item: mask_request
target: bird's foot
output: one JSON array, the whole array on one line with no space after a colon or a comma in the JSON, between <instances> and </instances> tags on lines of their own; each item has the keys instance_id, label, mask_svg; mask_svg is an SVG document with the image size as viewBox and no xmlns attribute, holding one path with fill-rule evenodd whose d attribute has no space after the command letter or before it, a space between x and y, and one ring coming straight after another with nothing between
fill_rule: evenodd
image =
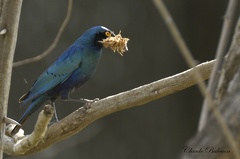
<instances>
[{"instance_id":1,"label":"bird's foot","mask_svg":"<svg viewBox=\"0 0 240 159\"><path fill-rule=\"evenodd\" d=\"M96 98L92 100L81 98L77 99L71 98L67 98L69 99L64 99L64 101L79 102L84 103L84 106L83 107L87 109L90 109L92 104L93 103L94 103L100 100L99 98Z\"/></svg>"},{"instance_id":2,"label":"bird's foot","mask_svg":"<svg viewBox=\"0 0 240 159\"><path fill-rule=\"evenodd\" d=\"M92 100L86 99L82 99L85 100L86 104L88 103L92 104L90 103L94 103L100 100L99 98L96 98Z\"/></svg>"},{"instance_id":3,"label":"bird's foot","mask_svg":"<svg viewBox=\"0 0 240 159\"><path fill-rule=\"evenodd\" d=\"M81 98L77 99L71 98L67 98L69 99L64 99L64 101L76 102L80 102L85 104L89 104L94 103L100 100L99 98L96 98L92 100Z\"/></svg>"},{"instance_id":4,"label":"bird's foot","mask_svg":"<svg viewBox=\"0 0 240 159\"><path fill-rule=\"evenodd\" d=\"M84 106L86 109L90 109L92 104L100 100L99 98L96 98L92 100L88 100L87 98L87 101ZM86 100L86 99L85 98L85 100Z\"/></svg>"}]
</instances>

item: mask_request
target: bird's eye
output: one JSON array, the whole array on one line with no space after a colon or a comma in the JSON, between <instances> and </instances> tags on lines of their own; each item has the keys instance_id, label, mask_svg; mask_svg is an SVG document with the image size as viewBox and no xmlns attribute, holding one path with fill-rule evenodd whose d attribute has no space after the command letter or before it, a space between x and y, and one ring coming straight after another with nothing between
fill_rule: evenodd
<instances>
[{"instance_id":1,"label":"bird's eye","mask_svg":"<svg viewBox=\"0 0 240 159\"><path fill-rule=\"evenodd\" d=\"M111 33L108 31L106 31L105 34L108 38L109 37L111 36Z\"/></svg>"}]
</instances>

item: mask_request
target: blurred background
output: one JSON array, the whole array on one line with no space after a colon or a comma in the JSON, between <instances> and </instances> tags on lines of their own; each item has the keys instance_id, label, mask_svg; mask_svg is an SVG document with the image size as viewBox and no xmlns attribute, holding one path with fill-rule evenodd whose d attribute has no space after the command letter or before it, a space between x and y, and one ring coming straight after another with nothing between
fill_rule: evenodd
<instances>
[{"instance_id":1,"label":"blurred background","mask_svg":"<svg viewBox=\"0 0 240 159\"><path fill-rule=\"evenodd\" d=\"M17 99L27 91L38 76L69 46L87 29L96 25L102 25L118 33L121 29L123 37L131 38L128 45L129 51L122 57L108 49L103 49L102 58L94 77L71 96L91 99L107 97L178 73L188 69L184 60L181 56L162 18L151 0L83 0L74 2L71 19L56 49L48 56L40 61L13 69L8 116L18 120L25 111L27 106L20 108ZM54 159L65 158L77 159L81 158L88 159L143 159L176 158L188 141L196 132L203 99L196 86L141 106L121 111L102 118L90 125L80 133L56 144L46 150L33 155L21 157L11 157L6 155L5 158L28 159L41 159L50 158ZM199 1L185 0L169 0L165 2L196 60L200 63L214 58L217 45L228 0L203 0ZM66 14L68 0L32 0L23 2L16 51L14 60L18 61L35 56L45 51L52 42ZM58 117L61 119L80 107L79 103L71 103L58 100L57 105ZM33 129L38 113L34 113L24 126L25 132L30 133Z\"/></svg>"}]
</instances>

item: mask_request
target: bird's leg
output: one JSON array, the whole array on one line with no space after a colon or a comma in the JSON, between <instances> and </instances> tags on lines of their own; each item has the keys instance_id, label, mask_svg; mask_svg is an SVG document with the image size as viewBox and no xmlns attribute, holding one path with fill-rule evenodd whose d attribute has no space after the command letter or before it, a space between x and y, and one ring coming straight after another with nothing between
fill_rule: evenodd
<instances>
[{"instance_id":1,"label":"bird's leg","mask_svg":"<svg viewBox=\"0 0 240 159\"><path fill-rule=\"evenodd\" d=\"M55 103L54 101L51 101L51 103L54 109L54 118L52 122L52 123L57 122L59 121L57 115Z\"/></svg>"}]
</instances>

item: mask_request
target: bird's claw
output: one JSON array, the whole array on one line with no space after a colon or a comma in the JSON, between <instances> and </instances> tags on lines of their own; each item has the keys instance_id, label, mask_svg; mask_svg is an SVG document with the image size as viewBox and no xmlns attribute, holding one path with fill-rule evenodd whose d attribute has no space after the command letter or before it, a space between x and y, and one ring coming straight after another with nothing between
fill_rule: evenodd
<instances>
[{"instance_id":1,"label":"bird's claw","mask_svg":"<svg viewBox=\"0 0 240 159\"><path fill-rule=\"evenodd\" d=\"M96 98L92 100L81 98L79 100L86 104L91 104L96 102L100 100L99 98Z\"/></svg>"},{"instance_id":2,"label":"bird's claw","mask_svg":"<svg viewBox=\"0 0 240 159\"><path fill-rule=\"evenodd\" d=\"M86 109L90 109L92 104L100 100L99 98L96 98L92 100L86 99L84 99L86 102L84 106Z\"/></svg>"},{"instance_id":3,"label":"bird's claw","mask_svg":"<svg viewBox=\"0 0 240 159\"><path fill-rule=\"evenodd\" d=\"M99 98L96 98L92 100L87 99L83 98L75 99L70 98L68 99L64 99L64 101L75 102L80 102L85 104L88 103L93 103L99 101Z\"/></svg>"}]
</instances>

